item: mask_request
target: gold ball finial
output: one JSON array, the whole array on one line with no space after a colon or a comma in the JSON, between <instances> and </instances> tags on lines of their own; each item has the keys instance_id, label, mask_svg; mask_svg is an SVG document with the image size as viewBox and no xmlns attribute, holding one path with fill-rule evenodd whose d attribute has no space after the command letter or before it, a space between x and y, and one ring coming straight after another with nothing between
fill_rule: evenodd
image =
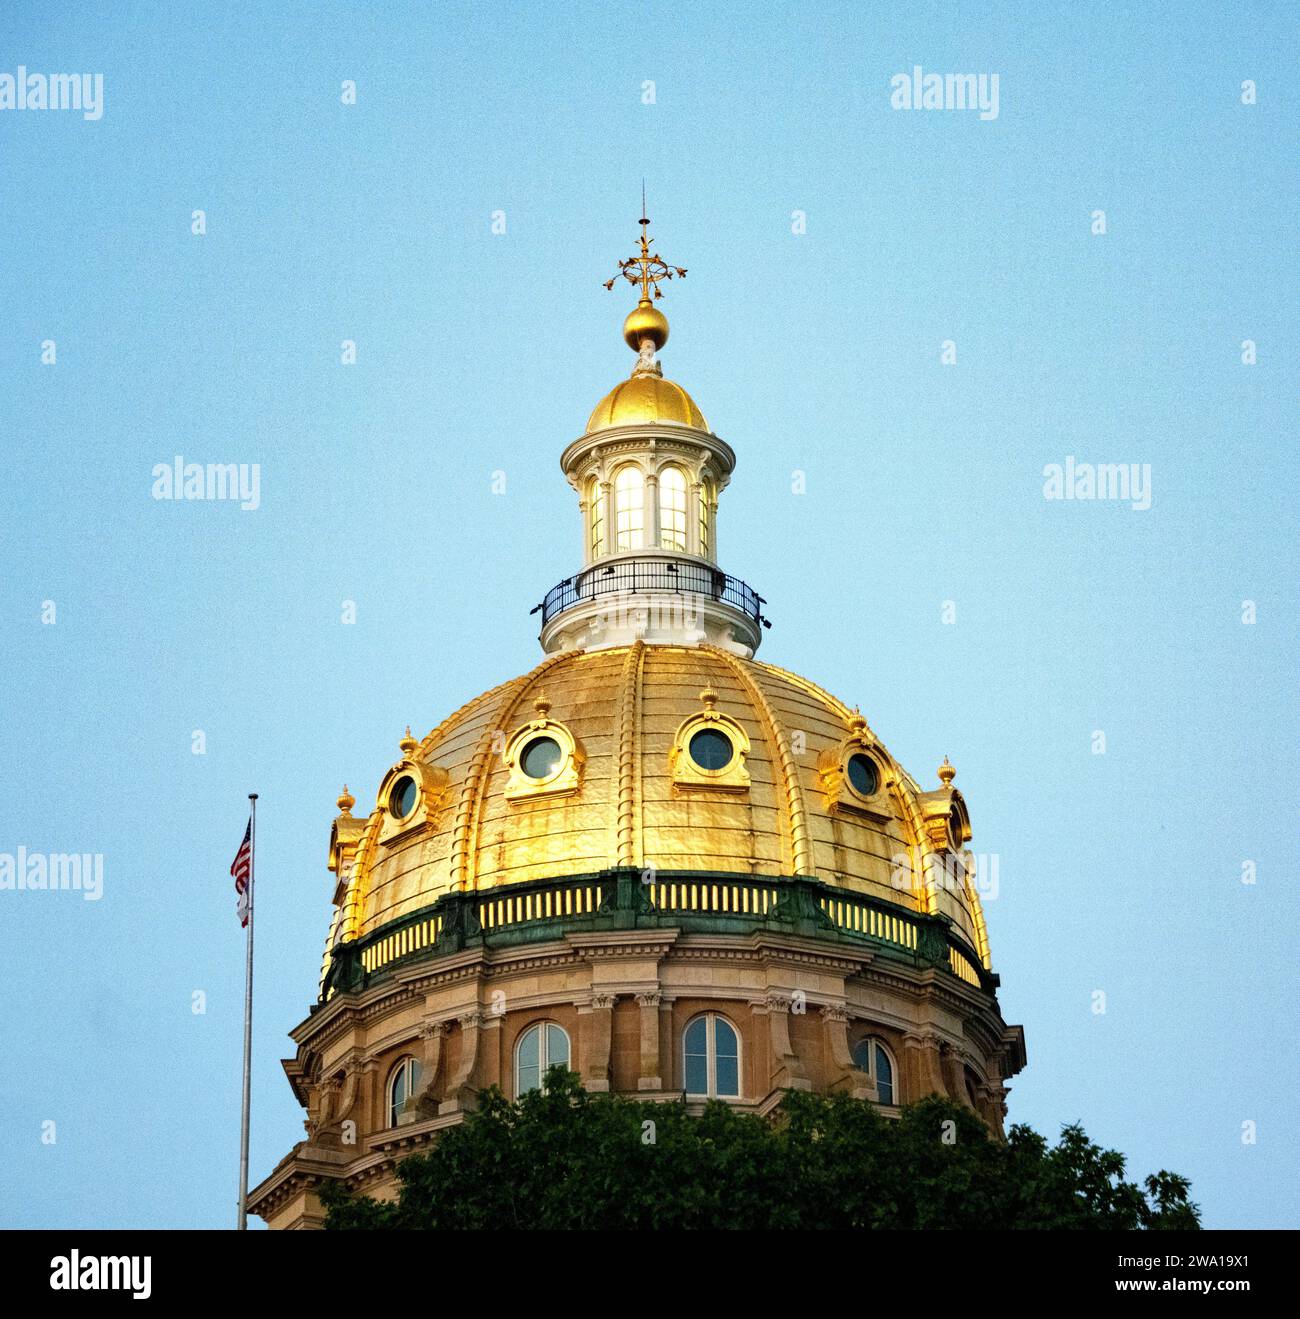
<instances>
[{"instance_id":1,"label":"gold ball finial","mask_svg":"<svg viewBox=\"0 0 1300 1319\"><path fill-rule=\"evenodd\" d=\"M718 701L718 693L709 685L700 692L699 697L706 711L710 713L714 712Z\"/></svg>"},{"instance_id":2,"label":"gold ball finial","mask_svg":"<svg viewBox=\"0 0 1300 1319\"><path fill-rule=\"evenodd\" d=\"M534 708L540 720L545 721L547 718L552 707L550 702L544 694L538 696L534 703Z\"/></svg>"},{"instance_id":3,"label":"gold ball finial","mask_svg":"<svg viewBox=\"0 0 1300 1319\"><path fill-rule=\"evenodd\" d=\"M623 336L629 347L639 352L643 341L649 339L657 350L662 349L669 337L669 326L667 318L647 299L642 299L624 321Z\"/></svg>"},{"instance_id":4,"label":"gold ball finial","mask_svg":"<svg viewBox=\"0 0 1300 1319\"><path fill-rule=\"evenodd\" d=\"M938 769L938 775L944 787L949 789L956 773L945 754L944 761Z\"/></svg>"},{"instance_id":5,"label":"gold ball finial","mask_svg":"<svg viewBox=\"0 0 1300 1319\"><path fill-rule=\"evenodd\" d=\"M399 742L399 747L406 758L411 758L413 754L418 747L418 742L413 738L409 724L406 728L404 737Z\"/></svg>"},{"instance_id":6,"label":"gold ball finial","mask_svg":"<svg viewBox=\"0 0 1300 1319\"><path fill-rule=\"evenodd\" d=\"M337 805L341 813L346 816L350 814L352 808L355 804L355 799L345 783L342 793L337 799Z\"/></svg>"},{"instance_id":7,"label":"gold ball finial","mask_svg":"<svg viewBox=\"0 0 1300 1319\"><path fill-rule=\"evenodd\" d=\"M648 229L650 222L646 214L643 200L639 249L632 257L619 261L617 273L603 285L609 291L620 277L640 289L638 306L625 318L623 333L625 340L634 351L641 353L644 342L649 340L657 351L668 341L669 328L667 319L653 304L662 297L660 283L687 275L686 269L670 265L652 251Z\"/></svg>"}]
</instances>

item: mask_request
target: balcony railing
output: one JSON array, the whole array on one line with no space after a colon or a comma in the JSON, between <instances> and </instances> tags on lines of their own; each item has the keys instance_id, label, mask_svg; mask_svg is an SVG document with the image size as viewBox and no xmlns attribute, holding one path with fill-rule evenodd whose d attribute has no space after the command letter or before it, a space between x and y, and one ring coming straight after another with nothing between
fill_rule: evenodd
<instances>
[{"instance_id":1,"label":"balcony railing","mask_svg":"<svg viewBox=\"0 0 1300 1319\"><path fill-rule=\"evenodd\" d=\"M504 947L562 938L566 933L678 927L687 933L750 934L761 929L846 946L868 946L877 954L924 968L939 968L978 989L994 991L999 979L980 966L978 956L944 917L910 911L895 904L806 877L765 877L706 872L657 872L649 876L632 868L516 884L480 892L449 892L432 905L386 924L358 941L340 943L333 950L322 999L357 989L400 965L480 947Z\"/></svg>"},{"instance_id":2,"label":"balcony railing","mask_svg":"<svg viewBox=\"0 0 1300 1319\"><path fill-rule=\"evenodd\" d=\"M766 628L771 626L761 611L765 600L743 581L708 565L683 560L636 558L594 565L555 585L531 612L542 612L542 628L555 616L582 603L604 596L628 593L665 592L706 597L732 606Z\"/></svg>"}]
</instances>

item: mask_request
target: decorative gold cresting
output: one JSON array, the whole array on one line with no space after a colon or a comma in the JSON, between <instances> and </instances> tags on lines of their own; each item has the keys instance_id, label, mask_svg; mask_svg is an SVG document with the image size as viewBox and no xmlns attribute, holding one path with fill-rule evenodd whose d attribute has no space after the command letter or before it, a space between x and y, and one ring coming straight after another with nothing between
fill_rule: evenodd
<instances>
[{"instance_id":1,"label":"decorative gold cresting","mask_svg":"<svg viewBox=\"0 0 1300 1319\"><path fill-rule=\"evenodd\" d=\"M653 304L663 296L660 284L675 277L684 278L687 272L685 268L670 265L651 250L652 241L648 235L649 220L646 215L643 195L643 214L639 222L641 229L638 252L628 259L620 261L618 273L603 285L610 291L620 277L641 288L638 306L624 319L623 334L626 342L639 356L632 375L651 374L661 376L662 372L655 358L655 350L662 348L669 338L668 319Z\"/></svg>"}]
</instances>

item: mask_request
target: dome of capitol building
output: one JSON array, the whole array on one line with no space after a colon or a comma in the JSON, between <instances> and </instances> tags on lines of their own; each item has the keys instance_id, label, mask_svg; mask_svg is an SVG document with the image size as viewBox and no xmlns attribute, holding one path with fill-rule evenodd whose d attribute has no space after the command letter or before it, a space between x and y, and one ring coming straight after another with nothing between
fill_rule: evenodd
<instances>
[{"instance_id":1,"label":"dome of capitol building","mask_svg":"<svg viewBox=\"0 0 1300 1319\"><path fill-rule=\"evenodd\" d=\"M284 1069L305 1114L306 1136L250 1196L250 1209L276 1228L321 1225L320 1184L335 1177L372 1196L396 1195L396 1162L464 1118L485 1086L514 1096L540 1083L548 1066L566 1064L589 1089L702 1107L711 1098L767 1114L789 1088L850 1093L890 1112L935 1091L972 1107L1000 1134L1009 1079L1025 1064L1023 1031L1001 1020L983 912L969 869L970 814L946 757L927 788L895 760L859 711L807 679L756 658L767 623L762 596L718 566L717 508L736 461L684 388L661 376L668 321L653 304L659 281L685 274L652 254L644 221L639 253L619 270L642 294L623 331L637 358L630 377L608 393L560 460L581 513L582 567L538 604L543 658L531 671L490 688L419 738L406 730L365 814L345 787L328 840L334 899L316 1002L292 1035L297 1050Z\"/></svg>"}]
</instances>

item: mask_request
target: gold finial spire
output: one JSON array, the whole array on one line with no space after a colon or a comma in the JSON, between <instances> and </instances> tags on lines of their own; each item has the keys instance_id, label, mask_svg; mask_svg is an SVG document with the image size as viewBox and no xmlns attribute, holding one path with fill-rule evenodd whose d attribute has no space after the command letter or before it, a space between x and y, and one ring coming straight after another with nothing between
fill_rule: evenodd
<instances>
[{"instance_id":1,"label":"gold finial spire","mask_svg":"<svg viewBox=\"0 0 1300 1319\"><path fill-rule=\"evenodd\" d=\"M955 776L956 770L950 763L945 754L944 760L938 771L938 775L945 789L950 788L952 782Z\"/></svg>"},{"instance_id":2,"label":"gold finial spire","mask_svg":"<svg viewBox=\"0 0 1300 1319\"><path fill-rule=\"evenodd\" d=\"M409 759L419 746L418 742L413 737L408 723L404 736L399 742L399 747L405 757Z\"/></svg>"},{"instance_id":3,"label":"gold finial spire","mask_svg":"<svg viewBox=\"0 0 1300 1319\"><path fill-rule=\"evenodd\" d=\"M620 261L618 273L604 284L605 288L611 291L619 276L640 287L640 298L637 306L626 318L623 329L625 341L649 363L653 363L653 353L643 347L647 339L654 349L662 348L667 341L669 330L667 318L653 306L653 301L662 298L660 282L686 276L687 269L669 265L651 250L652 241L648 235L649 220L646 214L643 183L643 201L639 252L628 259Z\"/></svg>"},{"instance_id":4,"label":"gold finial spire","mask_svg":"<svg viewBox=\"0 0 1300 1319\"><path fill-rule=\"evenodd\" d=\"M346 816L350 814L352 806L355 805L355 799L345 783L342 793L337 800L337 805L341 813Z\"/></svg>"}]
</instances>

